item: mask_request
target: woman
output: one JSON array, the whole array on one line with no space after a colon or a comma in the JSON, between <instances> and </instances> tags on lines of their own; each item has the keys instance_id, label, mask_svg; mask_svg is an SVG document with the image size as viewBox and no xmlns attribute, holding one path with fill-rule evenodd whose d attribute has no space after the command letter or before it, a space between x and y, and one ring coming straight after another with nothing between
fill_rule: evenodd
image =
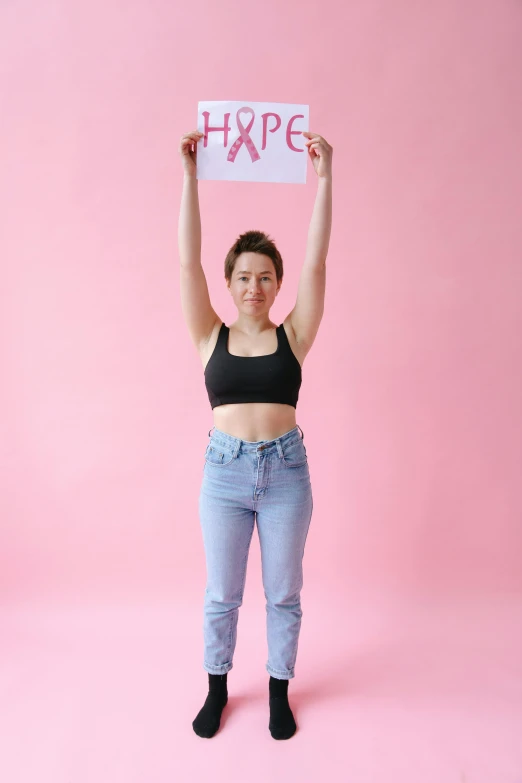
<instances>
[{"instance_id":1,"label":"woman","mask_svg":"<svg viewBox=\"0 0 522 783\"><path fill-rule=\"evenodd\" d=\"M179 149L185 173L179 221L179 240L182 310L192 339L200 355L215 424L206 449L199 507L206 558L207 578L204 602L204 669L208 672L209 690L204 705L193 722L194 731L201 737L212 737L218 730L223 709L228 700L227 675L231 668L236 642L238 613L243 597L248 553L255 521L258 527L267 615L270 733L276 739L289 739L297 729L288 700L288 680L293 678L301 620L302 559L313 507L310 477L302 431L295 422L302 364L315 339L323 315L327 256L331 226L332 180L332 147L319 135L304 131L306 147L318 178L318 190L309 230L307 249L294 308L279 327L268 316L283 281L282 259L273 241L261 231L248 231L237 239L225 259L225 280L239 314L228 328L212 308L201 260L201 230L196 173L197 144L204 134L194 130L182 136Z\"/></svg>"}]
</instances>

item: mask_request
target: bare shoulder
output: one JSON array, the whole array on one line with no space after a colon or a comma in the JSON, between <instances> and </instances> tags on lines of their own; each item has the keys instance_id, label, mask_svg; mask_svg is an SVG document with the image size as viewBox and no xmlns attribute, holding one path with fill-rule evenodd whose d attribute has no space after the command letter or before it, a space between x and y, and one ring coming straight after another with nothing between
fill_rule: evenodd
<instances>
[{"instance_id":1,"label":"bare shoulder","mask_svg":"<svg viewBox=\"0 0 522 783\"><path fill-rule=\"evenodd\" d=\"M204 368L205 368L216 346L218 337L223 321L218 317L207 339L200 343L198 351Z\"/></svg>"}]
</instances>

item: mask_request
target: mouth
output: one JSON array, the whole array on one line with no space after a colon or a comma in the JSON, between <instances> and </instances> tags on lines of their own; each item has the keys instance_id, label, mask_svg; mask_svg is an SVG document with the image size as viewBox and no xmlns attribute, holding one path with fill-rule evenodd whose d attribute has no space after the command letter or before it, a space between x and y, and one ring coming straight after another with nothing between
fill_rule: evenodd
<instances>
[{"instance_id":1,"label":"mouth","mask_svg":"<svg viewBox=\"0 0 522 783\"><path fill-rule=\"evenodd\" d=\"M247 299L246 302L254 303L258 303L262 301L263 300L253 299Z\"/></svg>"}]
</instances>

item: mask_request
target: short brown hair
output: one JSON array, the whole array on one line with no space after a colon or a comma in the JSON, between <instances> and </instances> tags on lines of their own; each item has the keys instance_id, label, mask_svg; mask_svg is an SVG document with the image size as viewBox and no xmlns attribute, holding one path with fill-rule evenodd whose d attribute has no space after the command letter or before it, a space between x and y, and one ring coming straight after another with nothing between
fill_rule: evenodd
<instances>
[{"instance_id":1,"label":"short brown hair","mask_svg":"<svg viewBox=\"0 0 522 783\"><path fill-rule=\"evenodd\" d=\"M279 283L283 278L283 263L281 255L274 242L265 232L251 230L240 235L228 252L225 261L224 268L226 281L230 281L233 273L236 261L239 255L244 252L253 252L262 254L271 258L275 268L276 278Z\"/></svg>"}]
</instances>

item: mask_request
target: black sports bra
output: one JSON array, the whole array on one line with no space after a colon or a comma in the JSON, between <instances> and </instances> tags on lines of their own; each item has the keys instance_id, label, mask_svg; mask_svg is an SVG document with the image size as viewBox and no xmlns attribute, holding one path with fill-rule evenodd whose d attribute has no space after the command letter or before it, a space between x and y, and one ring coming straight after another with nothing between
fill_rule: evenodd
<instances>
[{"instance_id":1,"label":"black sports bra","mask_svg":"<svg viewBox=\"0 0 522 783\"><path fill-rule=\"evenodd\" d=\"M205 383L212 408L229 403L270 402L286 404L296 407L302 379L301 367L289 343L283 324L279 325L276 329L278 344L276 352L271 354L249 357L231 355L228 350L229 327L222 323L215 348L204 370Z\"/></svg>"}]
</instances>

